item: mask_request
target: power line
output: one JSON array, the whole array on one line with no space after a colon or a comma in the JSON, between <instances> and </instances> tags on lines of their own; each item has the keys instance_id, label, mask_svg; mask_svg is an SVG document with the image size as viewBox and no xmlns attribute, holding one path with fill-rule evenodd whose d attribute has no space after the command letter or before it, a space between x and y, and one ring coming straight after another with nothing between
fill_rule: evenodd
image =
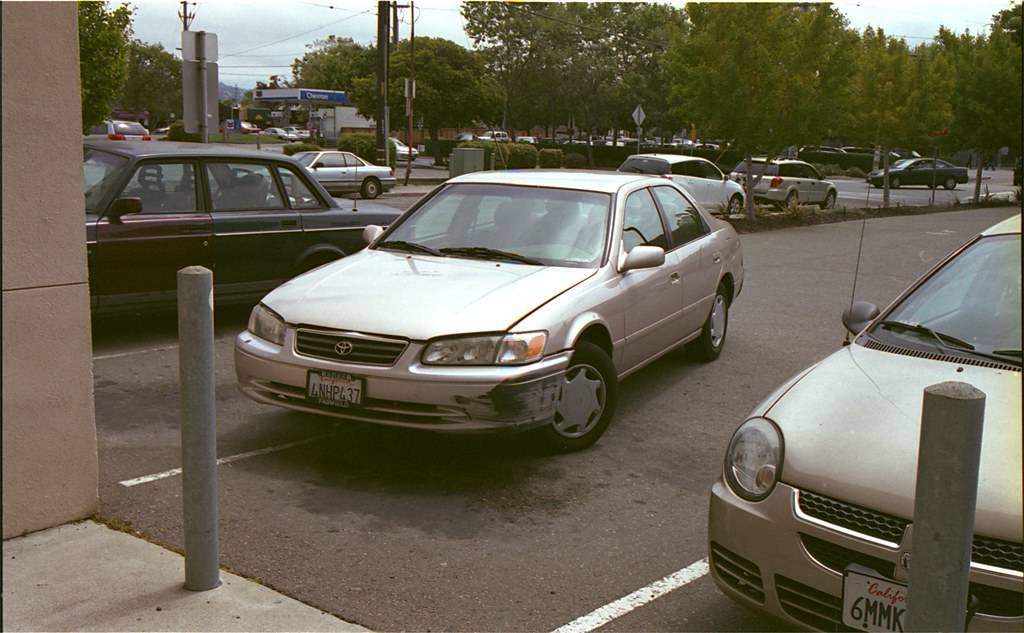
<instances>
[{"instance_id":1,"label":"power line","mask_svg":"<svg viewBox=\"0 0 1024 633\"><path fill-rule=\"evenodd\" d=\"M280 43L318 31L362 15L373 13L373 10L366 10L323 25L310 30L246 49L235 53L226 54L221 56L222 59L239 55Z\"/></svg>"}]
</instances>

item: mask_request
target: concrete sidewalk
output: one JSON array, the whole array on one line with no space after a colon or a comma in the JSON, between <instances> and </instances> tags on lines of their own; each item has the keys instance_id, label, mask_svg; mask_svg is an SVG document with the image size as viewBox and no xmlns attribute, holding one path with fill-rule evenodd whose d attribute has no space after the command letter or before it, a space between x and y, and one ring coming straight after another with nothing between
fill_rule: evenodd
<instances>
[{"instance_id":1,"label":"concrete sidewalk","mask_svg":"<svg viewBox=\"0 0 1024 633\"><path fill-rule=\"evenodd\" d=\"M325 631L352 632L368 630L344 621L242 577L221 571L222 586L207 592L192 592L184 589L184 559L180 555L146 541L90 521L53 528L3 542L3 631Z\"/></svg>"}]
</instances>

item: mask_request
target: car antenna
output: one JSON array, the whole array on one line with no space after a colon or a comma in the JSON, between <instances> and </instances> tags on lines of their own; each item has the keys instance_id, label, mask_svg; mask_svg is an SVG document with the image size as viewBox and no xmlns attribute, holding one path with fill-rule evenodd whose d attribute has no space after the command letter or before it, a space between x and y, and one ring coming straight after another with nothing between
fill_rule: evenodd
<instances>
[{"instance_id":1,"label":"car antenna","mask_svg":"<svg viewBox=\"0 0 1024 633\"><path fill-rule=\"evenodd\" d=\"M862 224L858 249L858 253L856 263L850 302L849 309L852 310L859 273L859 269L862 253L863 241L866 223L866 215L862 220ZM844 339L843 346L848 346L850 343L850 333L848 327Z\"/></svg>"}]
</instances>

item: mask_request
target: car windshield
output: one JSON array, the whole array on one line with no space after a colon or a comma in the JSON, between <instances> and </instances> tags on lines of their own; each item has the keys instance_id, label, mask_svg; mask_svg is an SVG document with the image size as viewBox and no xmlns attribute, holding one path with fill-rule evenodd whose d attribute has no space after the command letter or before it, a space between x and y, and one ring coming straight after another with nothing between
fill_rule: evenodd
<instances>
[{"instance_id":1,"label":"car windshield","mask_svg":"<svg viewBox=\"0 0 1024 633\"><path fill-rule=\"evenodd\" d=\"M926 327L938 334L938 338L966 342L979 353L1006 357L1008 361L1020 362L1022 329L1021 320L1021 254L1020 234L984 237L978 240L926 281L886 316L885 321ZM881 324L872 329L872 335L914 340L933 348L937 337L901 327L891 327Z\"/></svg>"},{"instance_id":2,"label":"car windshield","mask_svg":"<svg viewBox=\"0 0 1024 633\"><path fill-rule=\"evenodd\" d=\"M83 164L85 207L87 213L98 213L100 203L105 199L108 192L119 180L120 175L128 161L125 157L87 147L84 152L84 160Z\"/></svg>"},{"instance_id":3,"label":"car windshield","mask_svg":"<svg viewBox=\"0 0 1024 633\"><path fill-rule=\"evenodd\" d=\"M891 165L891 169L903 169L907 167L913 163L916 159L902 159L897 161Z\"/></svg>"},{"instance_id":4,"label":"car windshield","mask_svg":"<svg viewBox=\"0 0 1024 633\"><path fill-rule=\"evenodd\" d=\"M415 243L446 254L471 257L488 250L499 251L552 266L579 267L597 267L601 262L605 246L611 195L604 193L537 187L490 184L452 184L432 197L410 215L404 217L382 243L393 242ZM460 249L462 253L447 253L447 249Z\"/></svg>"}]
</instances>

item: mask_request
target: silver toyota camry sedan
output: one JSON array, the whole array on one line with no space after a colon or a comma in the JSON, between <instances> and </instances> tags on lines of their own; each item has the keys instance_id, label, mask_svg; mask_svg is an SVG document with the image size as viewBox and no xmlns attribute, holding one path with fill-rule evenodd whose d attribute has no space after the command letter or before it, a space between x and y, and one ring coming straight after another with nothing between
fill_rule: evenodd
<instances>
[{"instance_id":1,"label":"silver toyota camry sedan","mask_svg":"<svg viewBox=\"0 0 1024 633\"><path fill-rule=\"evenodd\" d=\"M705 214L684 190L668 179L634 174L531 170L475 173L454 178L422 200L386 229L366 227L367 249L290 280L267 295L252 313L247 330L236 337L235 362L240 389L258 402L359 421L453 432L536 429L557 450L576 450L595 443L614 415L619 380L685 343L699 359L714 360L723 352L730 305L741 290L744 276L739 238L728 224Z\"/></svg>"}]
</instances>

